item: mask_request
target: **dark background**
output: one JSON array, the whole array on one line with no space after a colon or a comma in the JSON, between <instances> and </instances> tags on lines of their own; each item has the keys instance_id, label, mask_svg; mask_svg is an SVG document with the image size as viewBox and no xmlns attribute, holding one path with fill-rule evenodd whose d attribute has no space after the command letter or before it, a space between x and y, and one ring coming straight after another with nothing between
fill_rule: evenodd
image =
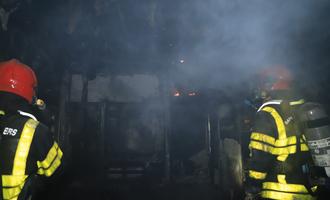
<instances>
[{"instance_id":1,"label":"dark background","mask_svg":"<svg viewBox=\"0 0 330 200\"><path fill-rule=\"evenodd\" d=\"M45 100L50 108L58 115L60 103L60 89L65 73L79 73L92 80L99 74L154 74L164 82L171 82L178 89L185 91L200 91L201 95L192 99L170 99L169 114L172 131L180 133L171 139L172 145L171 151L174 176L189 174L190 167L185 168L186 172L181 172L182 165L191 166L186 162L182 162L188 154L197 153L203 146L204 135L198 135L205 127L205 114L222 104L236 111L220 120L229 127L227 136L239 140L244 147L249 129L249 123L234 135L230 125L238 118L250 117L254 110L243 105L244 99L251 98L256 73L266 67L278 64L287 66L295 77L295 85L306 99L323 103L329 110L330 52L330 2L326 0L279 0L273 1L255 0L73 0L0 0L0 14L15 9L9 17L8 24L0 26L0 61L17 58L32 67L37 73L39 84L39 97ZM153 180L149 179L125 185L115 184L103 179L97 167L100 163L94 152L89 152L91 160L80 171L69 167L65 179L53 183L52 192L47 192L47 199L140 199L218 199L222 196L219 189L191 181L186 184L171 184L164 187L155 187ZM98 127L101 104L85 104L70 105L73 121L77 127L77 138L72 141L73 150L78 152L74 158L83 163L85 154L80 153L80 142L89 145L92 140L89 131ZM106 125L114 132L126 126L125 121L129 118L137 118L144 105L138 106L109 102L106 109L118 110L124 114L117 118L119 125ZM164 164L160 162L162 166L155 173L162 173ZM92 122L83 127L86 118ZM171 88L161 88L166 92L171 93ZM167 109L162 108L159 116ZM187 141L181 146L182 141ZM125 109L130 112L124 113Z\"/></svg>"},{"instance_id":2,"label":"dark background","mask_svg":"<svg viewBox=\"0 0 330 200\"><path fill-rule=\"evenodd\" d=\"M130 0L56 0L43 1L39 0L2 0L0 4L6 11L17 8L10 16L6 31L2 28L0 32L0 60L16 57L31 66L37 71L40 82L40 93L49 100L57 94L59 81L64 70L84 71L90 74L105 71L127 73L149 72L158 74L169 73L171 77L181 83L201 87L219 88L234 87L239 89L243 86L242 81L251 80L250 76L261 68L275 64L284 64L293 70L301 87L312 97L325 102L329 99L327 89L329 77L328 65L329 35L329 2L324 0L316 1L267 1L255 0L246 2L241 0L228 1L224 0L193 1L182 0L178 1L142 0L138 1Z\"/></svg>"}]
</instances>

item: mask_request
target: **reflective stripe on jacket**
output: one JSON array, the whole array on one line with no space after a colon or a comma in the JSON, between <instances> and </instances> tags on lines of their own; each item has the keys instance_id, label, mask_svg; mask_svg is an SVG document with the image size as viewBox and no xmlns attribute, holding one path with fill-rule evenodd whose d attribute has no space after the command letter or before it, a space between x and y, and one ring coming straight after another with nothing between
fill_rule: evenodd
<instances>
[{"instance_id":1,"label":"reflective stripe on jacket","mask_svg":"<svg viewBox=\"0 0 330 200\"><path fill-rule=\"evenodd\" d=\"M308 147L303 136L300 135L294 125L293 117L283 113L281 106L282 101L266 102L258 111L262 119L256 122L256 125L250 137L249 147L252 164L249 168L249 176L251 179L258 180L262 183L261 197L269 199L282 199L287 200L302 199L304 200L315 199L308 191L305 186L304 176L300 170L302 166L298 166L303 162L307 162L308 155ZM304 102L302 101L299 102L290 102L290 106L296 106ZM268 117L268 121L263 119ZM298 177L296 181L293 177ZM288 176L290 180L288 181Z\"/></svg>"},{"instance_id":2,"label":"reflective stripe on jacket","mask_svg":"<svg viewBox=\"0 0 330 200\"><path fill-rule=\"evenodd\" d=\"M47 176L51 176L60 165L63 154L57 143L53 140L46 127L34 119L28 118L26 116L16 115L7 117L6 114L0 123L1 139L0 154L2 159L0 161L2 165L0 170L1 174L1 187L2 199L7 200L22 200L22 190L24 189L26 182L31 175L37 174Z\"/></svg>"}]
</instances>

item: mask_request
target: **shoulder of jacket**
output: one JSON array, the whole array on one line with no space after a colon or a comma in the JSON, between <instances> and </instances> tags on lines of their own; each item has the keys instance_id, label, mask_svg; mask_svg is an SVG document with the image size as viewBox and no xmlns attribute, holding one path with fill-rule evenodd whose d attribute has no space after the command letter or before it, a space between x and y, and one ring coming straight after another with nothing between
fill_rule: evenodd
<instances>
[{"instance_id":1,"label":"shoulder of jacket","mask_svg":"<svg viewBox=\"0 0 330 200\"><path fill-rule=\"evenodd\" d=\"M37 119L33 114L19 110L18 109L18 113L22 116L24 116L34 120L35 121L39 121Z\"/></svg>"},{"instance_id":2,"label":"shoulder of jacket","mask_svg":"<svg viewBox=\"0 0 330 200\"><path fill-rule=\"evenodd\" d=\"M282 100L272 100L267 102L266 102L260 106L257 112L261 111L261 110L267 106L276 107L282 103L284 101Z\"/></svg>"},{"instance_id":3,"label":"shoulder of jacket","mask_svg":"<svg viewBox=\"0 0 330 200\"><path fill-rule=\"evenodd\" d=\"M273 100L266 102L260 106L260 109L259 107L258 112L262 110L264 107L269 106L273 107L277 107L283 103L285 101L281 100ZM290 106L294 106L301 105L305 103L305 100L303 99L298 99L300 100L292 101L288 101L288 102Z\"/></svg>"}]
</instances>

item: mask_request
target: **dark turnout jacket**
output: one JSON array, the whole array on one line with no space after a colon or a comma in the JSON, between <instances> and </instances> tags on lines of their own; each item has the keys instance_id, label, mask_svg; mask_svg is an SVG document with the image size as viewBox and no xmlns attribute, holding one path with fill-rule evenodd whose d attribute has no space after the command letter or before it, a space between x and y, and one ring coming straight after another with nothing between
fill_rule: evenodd
<instances>
[{"instance_id":1,"label":"dark turnout jacket","mask_svg":"<svg viewBox=\"0 0 330 200\"><path fill-rule=\"evenodd\" d=\"M1 177L0 182L1 187L0 194L0 199L9 200L20 200L28 198L31 194L30 193L33 186L33 177L36 175L40 175L48 177L53 175L53 174L61 164L61 161L63 154L57 143L54 141L49 129L35 118L32 114L18 110L17 112L7 113L0 111L0 173Z\"/></svg>"},{"instance_id":2,"label":"dark turnout jacket","mask_svg":"<svg viewBox=\"0 0 330 200\"><path fill-rule=\"evenodd\" d=\"M303 100L295 101L272 100L263 104L258 110L254 127L250 137L249 150L250 148L250 161L248 166L250 183L260 187L260 194L263 199L280 199L291 200L298 199L305 200L316 199L310 194L317 188L308 184L307 172L307 164L311 158L308 147L306 144L305 137L300 133L295 123L293 111L305 102Z\"/></svg>"}]
</instances>

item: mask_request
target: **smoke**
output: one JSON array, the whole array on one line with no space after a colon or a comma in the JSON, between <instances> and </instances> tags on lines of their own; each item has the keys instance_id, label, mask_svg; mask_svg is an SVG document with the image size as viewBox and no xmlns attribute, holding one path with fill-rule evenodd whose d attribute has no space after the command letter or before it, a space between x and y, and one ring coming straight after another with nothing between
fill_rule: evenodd
<instances>
[{"instance_id":1,"label":"smoke","mask_svg":"<svg viewBox=\"0 0 330 200\"><path fill-rule=\"evenodd\" d=\"M238 0L213 0L199 1L195 0L193 1L186 1L181 4L178 18L179 22L177 27L179 36L179 46L178 57L175 62L179 70L181 75L185 76L201 85L218 88L224 85L230 85L240 83L262 68L278 64L282 64L294 69L300 69L308 59L306 56L306 48L311 48L305 44L310 42L310 36L319 37L319 33L313 33L314 27L323 27L319 20L320 12L324 12L324 5L329 5L324 1L307 1L303 0L295 1L272 1L254 0L250 1Z\"/></svg>"},{"instance_id":2,"label":"smoke","mask_svg":"<svg viewBox=\"0 0 330 200\"><path fill-rule=\"evenodd\" d=\"M120 1L116 0L73 1L48 1L34 0L22 7L20 12L13 14L13 21L9 23L8 35L12 35L10 40L13 51L12 55L19 55L23 58L29 57L30 63L45 74L65 68L70 68L74 71L82 71L86 69L95 73L106 69L112 72L142 73L146 71L160 74L165 71L170 70L170 78L196 88L204 87L223 88L227 85L242 85L242 81L246 81L261 68L278 64L286 65L294 70L302 77L311 74L315 67L329 65L327 59L329 31L329 3L325 0L289 0L182 0L178 1L142 0L138 2L133 0Z\"/></svg>"}]
</instances>

